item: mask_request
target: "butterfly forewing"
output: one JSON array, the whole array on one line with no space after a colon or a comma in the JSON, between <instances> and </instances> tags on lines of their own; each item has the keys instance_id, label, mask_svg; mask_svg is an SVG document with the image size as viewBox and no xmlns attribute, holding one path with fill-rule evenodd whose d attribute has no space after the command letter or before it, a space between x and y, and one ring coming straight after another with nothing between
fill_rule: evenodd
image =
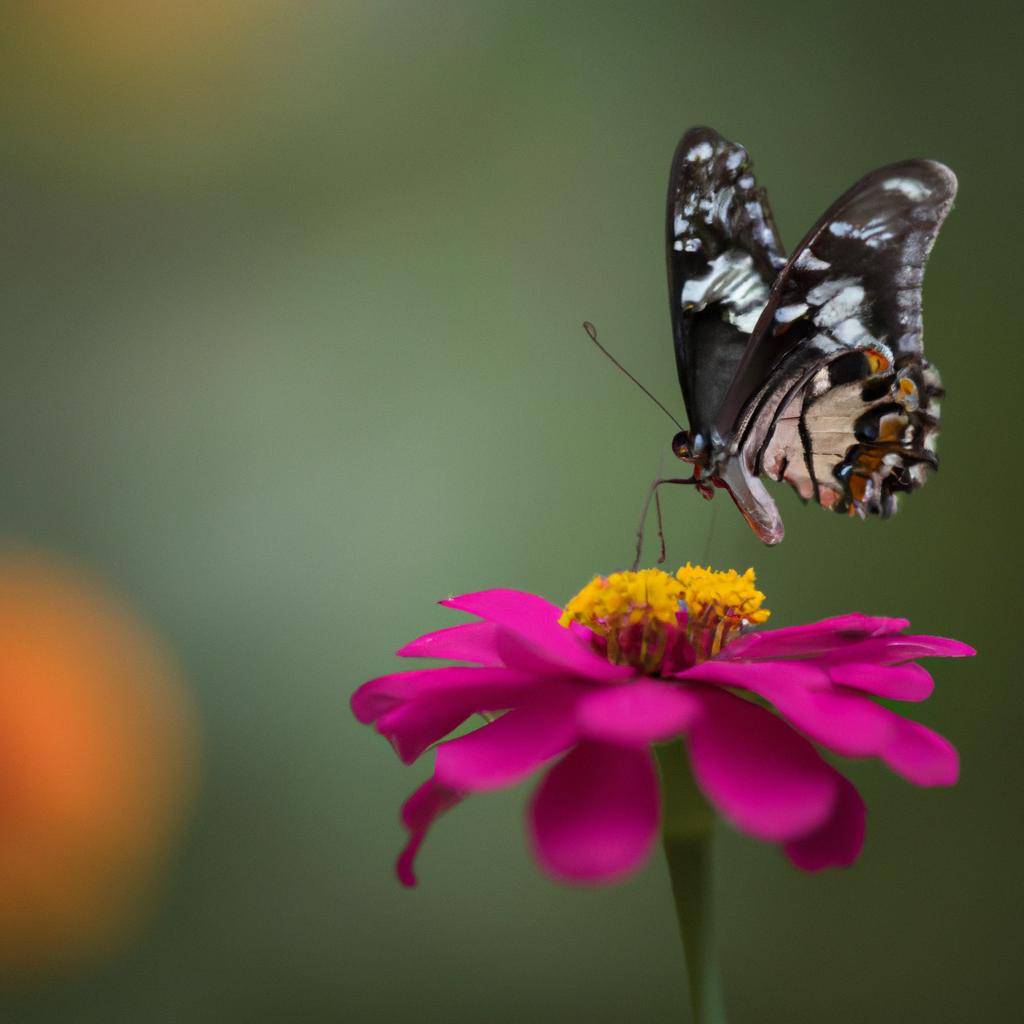
<instances>
[{"instance_id":1,"label":"butterfly forewing","mask_svg":"<svg viewBox=\"0 0 1024 1024\"><path fill-rule=\"evenodd\" d=\"M746 151L708 128L695 128L686 133L677 147L670 174L666 223L669 290L677 368L692 435L707 437L748 341L769 296L771 284L784 264L783 251L764 192L758 187Z\"/></svg>"}]
</instances>

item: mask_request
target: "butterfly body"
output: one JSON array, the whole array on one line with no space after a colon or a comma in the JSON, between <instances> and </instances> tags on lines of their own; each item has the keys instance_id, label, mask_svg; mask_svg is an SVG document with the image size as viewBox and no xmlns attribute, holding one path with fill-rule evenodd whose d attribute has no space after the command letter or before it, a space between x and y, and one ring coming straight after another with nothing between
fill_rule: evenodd
<instances>
[{"instance_id":1,"label":"butterfly body","mask_svg":"<svg viewBox=\"0 0 1024 1024\"><path fill-rule=\"evenodd\" d=\"M769 545L780 542L784 532L781 516L760 477L788 481L803 499L849 515L892 514L898 493L922 485L927 467L934 468L940 386L937 374L924 357L921 336L921 286L925 261L955 194L956 178L943 164L925 160L906 161L870 173L839 198L786 259L764 191L757 186L747 152L706 127L688 131L677 148L670 177L666 225L669 291L677 369L690 426L672 441L676 455L694 465L694 478L707 498L711 486L727 489L752 528Z\"/></svg>"}]
</instances>

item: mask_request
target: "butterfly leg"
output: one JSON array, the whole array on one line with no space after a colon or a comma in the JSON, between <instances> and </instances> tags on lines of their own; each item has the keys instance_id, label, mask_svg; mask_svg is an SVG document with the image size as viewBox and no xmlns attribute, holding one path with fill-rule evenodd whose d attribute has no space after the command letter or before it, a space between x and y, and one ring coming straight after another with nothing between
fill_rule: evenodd
<instances>
[{"instance_id":1,"label":"butterfly leg","mask_svg":"<svg viewBox=\"0 0 1024 1024\"><path fill-rule=\"evenodd\" d=\"M686 485L699 486L703 495L707 485L692 475L688 478L656 478L650 486L644 502L642 512L636 534L636 544L634 561L632 565L632 570L637 571L642 555L645 526L652 501L655 503L658 533L660 548L658 564L665 562L666 554L661 507L658 489L665 484Z\"/></svg>"},{"instance_id":2,"label":"butterfly leg","mask_svg":"<svg viewBox=\"0 0 1024 1024\"><path fill-rule=\"evenodd\" d=\"M657 528L657 533L659 544L659 555L656 563L660 565L665 562L667 555L665 538L663 524L663 517L660 496L657 490L655 490L654 499Z\"/></svg>"}]
</instances>

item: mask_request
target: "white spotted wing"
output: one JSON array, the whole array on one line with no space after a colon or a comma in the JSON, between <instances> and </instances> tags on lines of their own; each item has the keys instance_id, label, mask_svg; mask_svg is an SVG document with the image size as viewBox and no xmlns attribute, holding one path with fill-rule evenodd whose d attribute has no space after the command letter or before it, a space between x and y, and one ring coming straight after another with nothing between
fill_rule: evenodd
<instances>
[{"instance_id":1,"label":"white spotted wing","mask_svg":"<svg viewBox=\"0 0 1024 1024\"><path fill-rule=\"evenodd\" d=\"M722 401L733 381L737 367L770 294L770 289L785 263L783 251L763 189L758 187L747 152L711 129L700 126L685 133L676 150L670 175L666 212L666 243L670 305L678 374L692 434L706 442Z\"/></svg>"}]
</instances>

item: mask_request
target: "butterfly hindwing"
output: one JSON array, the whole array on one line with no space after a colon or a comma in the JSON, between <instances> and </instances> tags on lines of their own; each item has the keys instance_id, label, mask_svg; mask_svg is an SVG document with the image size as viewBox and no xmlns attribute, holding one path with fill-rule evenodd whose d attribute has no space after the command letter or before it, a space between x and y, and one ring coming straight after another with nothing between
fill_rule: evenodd
<instances>
[{"instance_id":1,"label":"butterfly hindwing","mask_svg":"<svg viewBox=\"0 0 1024 1024\"><path fill-rule=\"evenodd\" d=\"M695 128L685 134L676 150L669 181L666 224L668 275L675 350L680 382L692 433L706 435L714 420L779 270L784 266L783 249L763 190L758 188L747 152L709 128Z\"/></svg>"},{"instance_id":2,"label":"butterfly hindwing","mask_svg":"<svg viewBox=\"0 0 1024 1024\"><path fill-rule=\"evenodd\" d=\"M803 498L846 513L888 515L895 509L895 493L921 485L927 465L935 465L934 441L938 426L939 377L922 354L921 288L925 261L955 195L957 181L949 169L933 161L918 160L892 165L866 176L838 200L809 233L780 272L718 414L717 428L731 439L730 451L751 472L789 481Z\"/></svg>"}]
</instances>

